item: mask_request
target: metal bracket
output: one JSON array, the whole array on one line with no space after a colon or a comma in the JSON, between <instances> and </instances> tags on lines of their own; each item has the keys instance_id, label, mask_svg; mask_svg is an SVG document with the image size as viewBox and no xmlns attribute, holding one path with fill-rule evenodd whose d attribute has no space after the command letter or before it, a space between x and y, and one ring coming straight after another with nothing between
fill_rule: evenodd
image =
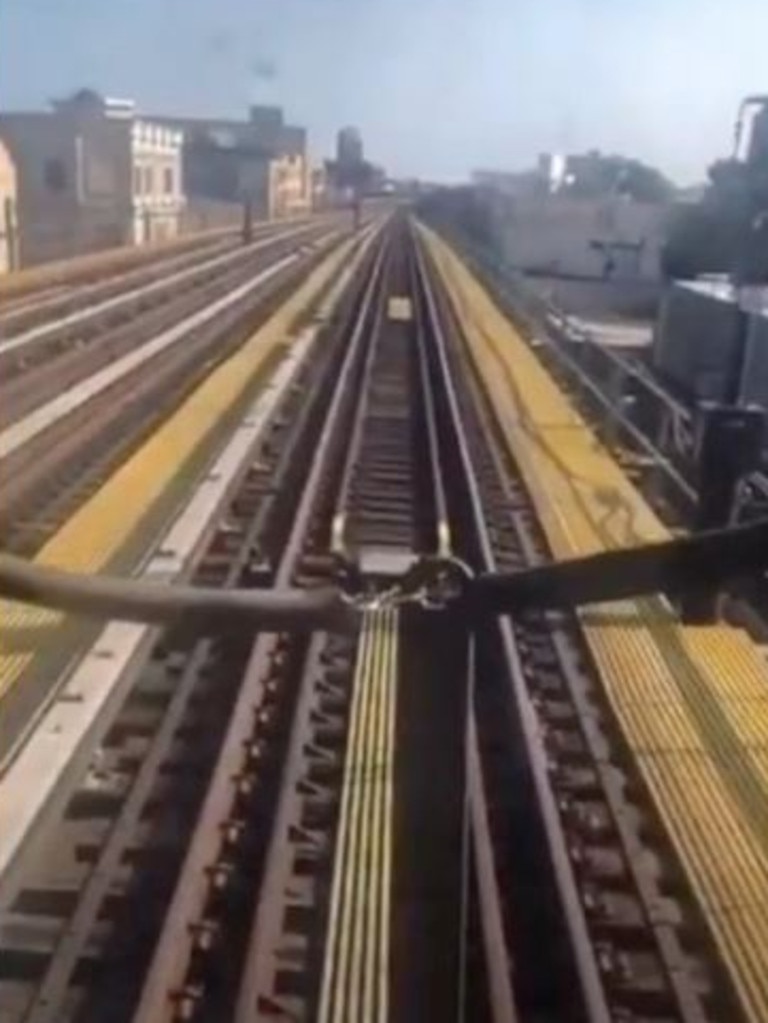
<instances>
[{"instance_id":1,"label":"metal bracket","mask_svg":"<svg viewBox=\"0 0 768 1023\"><path fill-rule=\"evenodd\" d=\"M465 597L474 575L471 569L459 559L434 556L421 556L407 570L395 577L389 577L385 586L377 586L377 581L365 576L357 567L344 563L340 568L340 581L344 601L359 611L408 606L415 606L434 611L443 610Z\"/></svg>"}]
</instances>

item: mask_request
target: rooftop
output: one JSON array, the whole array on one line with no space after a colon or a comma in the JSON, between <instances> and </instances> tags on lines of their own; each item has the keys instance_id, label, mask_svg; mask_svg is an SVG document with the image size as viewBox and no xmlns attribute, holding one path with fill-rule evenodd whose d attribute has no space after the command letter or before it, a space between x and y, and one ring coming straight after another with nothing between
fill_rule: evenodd
<instances>
[{"instance_id":1,"label":"rooftop","mask_svg":"<svg viewBox=\"0 0 768 1023\"><path fill-rule=\"evenodd\" d=\"M677 282L677 286L696 293L708 296L716 300L729 303L738 303L742 309L754 315L768 316L768 285L752 285L738 288L725 276L711 276L694 280Z\"/></svg>"}]
</instances>

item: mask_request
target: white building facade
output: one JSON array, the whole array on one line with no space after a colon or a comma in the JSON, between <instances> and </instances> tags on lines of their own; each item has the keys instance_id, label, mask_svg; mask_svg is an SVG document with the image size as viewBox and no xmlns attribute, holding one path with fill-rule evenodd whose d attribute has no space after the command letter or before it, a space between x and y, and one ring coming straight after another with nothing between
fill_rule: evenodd
<instances>
[{"instance_id":1,"label":"white building facade","mask_svg":"<svg viewBox=\"0 0 768 1023\"><path fill-rule=\"evenodd\" d=\"M179 233L180 220L185 203L182 187L183 132L136 118L131 124L130 149L133 217L132 230L134 244L173 238Z\"/></svg>"}]
</instances>

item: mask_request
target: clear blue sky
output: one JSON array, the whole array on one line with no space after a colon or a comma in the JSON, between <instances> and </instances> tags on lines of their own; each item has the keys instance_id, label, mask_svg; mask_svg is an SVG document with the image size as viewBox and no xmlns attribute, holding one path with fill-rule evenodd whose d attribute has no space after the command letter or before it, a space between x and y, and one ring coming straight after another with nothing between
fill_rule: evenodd
<instances>
[{"instance_id":1,"label":"clear blue sky","mask_svg":"<svg viewBox=\"0 0 768 1023\"><path fill-rule=\"evenodd\" d=\"M369 156L394 171L446 179L462 178L472 167L517 168L530 164L539 151L596 147L648 159L685 184L702 178L706 164L729 149L737 103L746 92L768 92L768 0L0 0L0 108L36 107L81 85L136 99L141 110L239 116L250 101L281 102L290 120L307 125L315 152L329 152L335 130L347 122L361 127Z\"/></svg>"}]
</instances>

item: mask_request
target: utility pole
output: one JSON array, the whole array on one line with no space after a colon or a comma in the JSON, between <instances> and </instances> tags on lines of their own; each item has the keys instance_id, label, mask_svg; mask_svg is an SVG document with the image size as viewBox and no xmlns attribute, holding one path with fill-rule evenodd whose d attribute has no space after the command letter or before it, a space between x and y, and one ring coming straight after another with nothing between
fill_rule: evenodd
<instances>
[{"instance_id":1,"label":"utility pole","mask_svg":"<svg viewBox=\"0 0 768 1023\"><path fill-rule=\"evenodd\" d=\"M14 271L19 268L17 227L15 215L14 200L9 196L4 199L2 214L3 219L1 235L4 239L6 262L7 271Z\"/></svg>"},{"instance_id":2,"label":"utility pole","mask_svg":"<svg viewBox=\"0 0 768 1023\"><path fill-rule=\"evenodd\" d=\"M243 211L242 238L243 243L247 245L253 240L253 206L251 198L244 200Z\"/></svg>"},{"instance_id":3,"label":"utility pole","mask_svg":"<svg viewBox=\"0 0 768 1023\"><path fill-rule=\"evenodd\" d=\"M753 146L754 128L761 116L768 116L768 96L752 96L745 99L740 107L735 130L734 160L741 162L741 150L744 137L744 123L749 110L757 110L751 122L752 131L747 139L744 160L744 208L738 212L740 224L737 248L730 277L739 311L738 324L738 342L733 349L736 353L731 369L729 387L729 400L734 404L738 403L747 359L750 295L753 287L766 283L767 269L764 248L768 242L768 162L758 146Z\"/></svg>"}]
</instances>

